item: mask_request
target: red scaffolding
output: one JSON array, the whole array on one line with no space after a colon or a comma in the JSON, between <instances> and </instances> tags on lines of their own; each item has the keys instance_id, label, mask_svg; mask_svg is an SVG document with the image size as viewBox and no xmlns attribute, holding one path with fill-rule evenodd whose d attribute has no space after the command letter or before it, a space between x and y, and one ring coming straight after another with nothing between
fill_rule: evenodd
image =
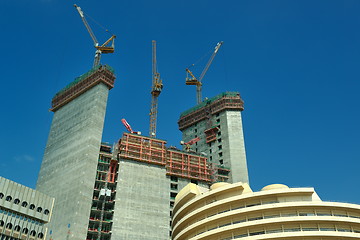
<instances>
[{"instance_id":1,"label":"red scaffolding","mask_svg":"<svg viewBox=\"0 0 360 240\"><path fill-rule=\"evenodd\" d=\"M211 180L210 170L207 165L207 159L204 157L199 155L173 150L167 149L167 163L166 165L167 175L176 176L184 178L210 182Z\"/></svg>"},{"instance_id":2,"label":"red scaffolding","mask_svg":"<svg viewBox=\"0 0 360 240\"><path fill-rule=\"evenodd\" d=\"M119 142L119 156L122 158L136 160L149 163L160 165L166 165L166 149L165 145L166 141L161 140L128 133L124 133L122 137Z\"/></svg>"},{"instance_id":3,"label":"red scaffolding","mask_svg":"<svg viewBox=\"0 0 360 240\"><path fill-rule=\"evenodd\" d=\"M195 153L191 153L173 149L167 149L165 145L166 141L129 133L124 133L122 137L119 141L119 157L125 159L129 159L148 163L152 164L161 165L166 167L167 175L176 176L196 180L210 182L212 181L211 172L212 174L212 169L208 167L207 158Z\"/></svg>"}]
</instances>

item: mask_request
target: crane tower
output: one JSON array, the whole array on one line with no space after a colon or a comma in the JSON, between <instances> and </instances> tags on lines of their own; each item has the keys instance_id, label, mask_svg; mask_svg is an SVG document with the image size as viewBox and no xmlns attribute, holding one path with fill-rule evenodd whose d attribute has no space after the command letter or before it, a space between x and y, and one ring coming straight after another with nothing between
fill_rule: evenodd
<instances>
[{"instance_id":1,"label":"crane tower","mask_svg":"<svg viewBox=\"0 0 360 240\"><path fill-rule=\"evenodd\" d=\"M152 97L151 102L150 117L150 121L149 136L155 138L156 136L157 115L158 111L158 97L160 94L162 90L163 86L162 81L160 78L160 72L159 74L157 70L156 49L156 42L154 39L152 42L152 86L151 95Z\"/></svg>"}]
</instances>

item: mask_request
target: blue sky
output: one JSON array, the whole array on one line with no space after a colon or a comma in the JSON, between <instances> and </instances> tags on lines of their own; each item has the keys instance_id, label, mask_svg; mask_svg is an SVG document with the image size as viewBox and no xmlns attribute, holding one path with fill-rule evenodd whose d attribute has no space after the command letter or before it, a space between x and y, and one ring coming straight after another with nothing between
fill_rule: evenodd
<instances>
[{"instance_id":1,"label":"blue sky","mask_svg":"<svg viewBox=\"0 0 360 240\"><path fill-rule=\"evenodd\" d=\"M195 88L184 84L186 67L195 62L214 47L218 41L225 41L203 81L203 97L210 97L225 91L239 91L245 102L245 109L242 113L251 186L255 191L270 183L283 183L292 187L313 186L323 200L359 203L360 192L356 186L359 182L360 156L359 70L360 60L360 1L307 0L239 1L188 0L174 1L157 0L125 1L108 1L82 0L72 2L60 0L3 0L0 7L1 47L1 88L0 149L2 153L0 160L0 175L30 187L35 186L53 114L49 110L52 96L76 77L89 70L92 66L94 51L91 39L73 5L77 4L91 17L117 35L115 54L103 56L102 62L110 65L115 69L117 77L115 88L110 91L104 130L103 140L111 143L117 140L125 129L119 120L125 117L134 129L147 133L149 128L149 119L151 79L151 41L156 39L158 51L158 68L163 80L164 88L159 98L159 108L157 136L168 141L168 145L179 145L181 134L177 127L177 120L181 112L195 105ZM89 19L91 25L100 42L104 41L110 36ZM201 63L193 68L195 72L201 73Z\"/></svg>"}]
</instances>

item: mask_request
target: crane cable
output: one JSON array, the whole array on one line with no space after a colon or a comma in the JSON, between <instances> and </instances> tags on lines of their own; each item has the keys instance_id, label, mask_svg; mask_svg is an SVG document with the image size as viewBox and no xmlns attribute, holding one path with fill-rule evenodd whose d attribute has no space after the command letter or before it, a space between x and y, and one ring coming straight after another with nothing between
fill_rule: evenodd
<instances>
[{"instance_id":1,"label":"crane cable","mask_svg":"<svg viewBox=\"0 0 360 240\"><path fill-rule=\"evenodd\" d=\"M214 51L212 49L210 50L199 59L194 63L189 66L188 69L189 69L197 64L201 61L211 53Z\"/></svg>"},{"instance_id":2,"label":"crane cable","mask_svg":"<svg viewBox=\"0 0 360 240\"><path fill-rule=\"evenodd\" d=\"M113 33L108 30L108 29L103 26L89 15L87 13L83 12L85 16L91 20L101 28L107 32L112 35L114 35Z\"/></svg>"}]
</instances>

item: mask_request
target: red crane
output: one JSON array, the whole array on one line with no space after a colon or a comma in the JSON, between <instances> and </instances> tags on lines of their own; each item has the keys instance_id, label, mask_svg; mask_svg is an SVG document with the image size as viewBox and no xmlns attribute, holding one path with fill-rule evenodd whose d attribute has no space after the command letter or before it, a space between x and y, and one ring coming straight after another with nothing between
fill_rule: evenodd
<instances>
[{"instance_id":1,"label":"red crane","mask_svg":"<svg viewBox=\"0 0 360 240\"><path fill-rule=\"evenodd\" d=\"M141 135L141 132L139 131L133 131L133 130L130 125L126 120L127 119L122 118L124 119L121 119L121 121L126 128L130 133Z\"/></svg>"},{"instance_id":2,"label":"red crane","mask_svg":"<svg viewBox=\"0 0 360 240\"><path fill-rule=\"evenodd\" d=\"M185 145L185 149L186 151L190 151L191 149L191 145L192 145L199 141L201 139L198 137L195 138L185 143L184 141L179 142L182 144L180 145Z\"/></svg>"}]
</instances>

